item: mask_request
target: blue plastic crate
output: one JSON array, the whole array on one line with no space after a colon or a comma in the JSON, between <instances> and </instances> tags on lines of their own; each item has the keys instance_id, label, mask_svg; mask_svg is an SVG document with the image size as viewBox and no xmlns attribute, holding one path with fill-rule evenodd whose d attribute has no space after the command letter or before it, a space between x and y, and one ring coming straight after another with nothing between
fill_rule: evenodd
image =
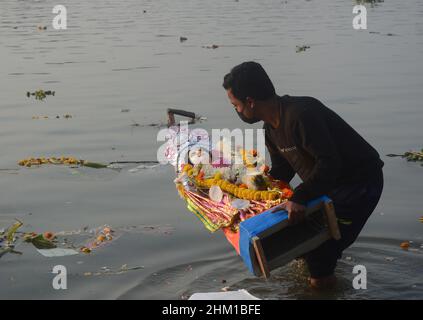
<instances>
[{"instance_id":1,"label":"blue plastic crate","mask_svg":"<svg viewBox=\"0 0 423 320\"><path fill-rule=\"evenodd\" d=\"M261 214L246 220L240 223L240 237L239 242L240 254L246 266L254 275L258 276L263 275L267 278L271 271L316 248L326 241L332 238L339 239L340 235L332 202L328 197L324 196L307 203L307 206L305 222L292 226L288 224L288 213L284 210L274 213L269 209Z\"/></svg>"}]
</instances>

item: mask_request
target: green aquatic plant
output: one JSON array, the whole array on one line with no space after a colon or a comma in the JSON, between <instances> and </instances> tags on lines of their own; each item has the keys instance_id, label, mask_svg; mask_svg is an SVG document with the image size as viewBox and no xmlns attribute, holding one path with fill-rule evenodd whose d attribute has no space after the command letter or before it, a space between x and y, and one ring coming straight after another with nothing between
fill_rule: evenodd
<instances>
[{"instance_id":1,"label":"green aquatic plant","mask_svg":"<svg viewBox=\"0 0 423 320\"><path fill-rule=\"evenodd\" d=\"M34 236L30 235L25 236L24 239L25 242L29 242L33 244L37 249L50 249L58 247L50 240L45 238L46 237L42 234L39 234Z\"/></svg>"},{"instance_id":2,"label":"green aquatic plant","mask_svg":"<svg viewBox=\"0 0 423 320\"><path fill-rule=\"evenodd\" d=\"M23 253L14 250L15 246L16 239L15 235L17 231L23 224L22 222L16 219L16 222L5 231L0 231L0 257L8 253L21 254ZM2 245L3 241L5 243Z\"/></svg>"},{"instance_id":3,"label":"green aquatic plant","mask_svg":"<svg viewBox=\"0 0 423 320\"><path fill-rule=\"evenodd\" d=\"M386 156L393 157L400 157L404 158L408 161L413 162L422 162L421 164L423 167L423 149L420 151L410 151L406 152L403 154L389 154Z\"/></svg>"},{"instance_id":4,"label":"green aquatic plant","mask_svg":"<svg viewBox=\"0 0 423 320\"><path fill-rule=\"evenodd\" d=\"M23 224L22 222L16 219L17 221L7 230L6 235L7 244L12 244L13 242L14 236L16 232Z\"/></svg>"},{"instance_id":5,"label":"green aquatic plant","mask_svg":"<svg viewBox=\"0 0 423 320\"><path fill-rule=\"evenodd\" d=\"M98 169L105 168L109 167L108 166L108 164L97 163L84 161L82 164L82 166Z\"/></svg>"}]
</instances>

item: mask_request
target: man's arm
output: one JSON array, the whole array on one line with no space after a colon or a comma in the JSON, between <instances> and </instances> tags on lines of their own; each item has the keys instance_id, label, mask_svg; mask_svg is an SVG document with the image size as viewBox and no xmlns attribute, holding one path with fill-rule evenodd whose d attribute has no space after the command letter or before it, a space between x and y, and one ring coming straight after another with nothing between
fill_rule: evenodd
<instances>
[{"instance_id":1,"label":"man's arm","mask_svg":"<svg viewBox=\"0 0 423 320\"><path fill-rule=\"evenodd\" d=\"M276 147L268 136L266 131L265 139L266 145L268 150L271 157L272 168L269 173L272 177L289 183L295 175L295 171L294 170L286 159L279 152ZM288 213L288 219L289 223L294 224L301 222L304 218L305 207L299 204L289 201L277 206L273 208L272 212L276 212L282 209L286 210Z\"/></svg>"},{"instance_id":2,"label":"man's arm","mask_svg":"<svg viewBox=\"0 0 423 320\"><path fill-rule=\"evenodd\" d=\"M269 173L273 178L289 183L295 175L295 172L286 159L282 156L268 136L265 132L265 142L271 158L271 163L272 167Z\"/></svg>"},{"instance_id":3,"label":"man's arm","mask_svg":"<svg viewBox=\"0 0 423 320\"><path fill-rule=\"evenodd\" d=\"M331 190L334 186L341 167L341 160L324 118L316 109L311 108L301 114L295 128L295 136L298 144L315 159L315 165L308 179L302 183L294 190L294 194L290 200L293 202L305 205L308 201L325 194Z\"/></svg>"}]
</instances>

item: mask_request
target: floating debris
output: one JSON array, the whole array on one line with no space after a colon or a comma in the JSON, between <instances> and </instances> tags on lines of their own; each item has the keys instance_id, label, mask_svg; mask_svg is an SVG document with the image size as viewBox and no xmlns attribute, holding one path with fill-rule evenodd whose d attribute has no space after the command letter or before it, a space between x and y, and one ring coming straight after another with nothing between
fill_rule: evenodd
<instances>
[{"instance_id":1,"label":"floating debris","mask_svg":"<svg viewBox=\"0 0 423 320\"><path fill-rule=\"evenodd\" d=\"M130 173L137 173L144 170L150 169L154 169L159 166L161 165L159 164L147 165L143 164L127 171Z\"/></svg>"},{"instance_id":2,"label":"floating debris","mask_svg":"<svg viewBox=\"0 0 423 320\"><path fill-rule=\"evenodd\" d=\"M43 234L39 234L32 233L28 234L24 234L24 241L27 242L31 243L38 249L52 249L57 247L53 242L53 238L45 238Z\"/></svg>"},{"instance_id":3,"label":"floating debris","mask_svg":"<svg viewBox=\"0 0 423 320\"><path fill-rule=\"evenodd\" d=\"M37 25L37 29L40 31L45 30L47 30L47 27L45 26L39 25L38 27Z\"/></svg>"},{"instance_id":4,"label":"floating debris","mask_svg":"<svg viewBox=\"0 0 423 320\"><path fill-rule=\"evenodd\" d=\"M29 158L18 161L18 165L26 167L39 166L46 164L60 165L64 165L72 167L87 167L97 169L101 169L106 168L111 169L118 170L122 169L122 164L141 164L132 172L136 172L142 169L147 169L154 168L160 165L158 161L141 160L139 161L114 161L107 164L101 163L92 162L75 158L76 157L68 157L62 156L60 157L53 157L47 158L43 157L39 158Z\"/></svg>"},{"instance_id":5,"label":"floating debris","mask_svg":"<svg viewBox=\"0 0 423 320\"><path fill-rule=\"evenodd\" d=\"M93 250L98 248L104 245L113 240L115 236L114 231L108 226L106 225L101 227L94 230L94 235L93 239L89 240L86 245L81 248L81 252L86 253L91 253Z\"/></svg>"},{"instance_id":6,"label":"floating debris","mask_svg":"<svg viewBox=\"0 0 423 320\"><path fill-rule=\"evenodd\" d=\"M55 96L55 91L50 91L52 90L45 91L40 89L36 91L31 93L32 92L27 92L26 94L28 98L31 96L35 96L35 99L38 100L43 100L48 96L50 95Z\"/></svg>"},{"instance_id":7,"label":"floating debris","mask_svg":"<svg viewBox=\"0 0 423 320\"><path fill-rule=\"evenodd\" d=\"M156 123L142 124L136 122L132 120L133 123L129 126L134 127L158 127L158 128L162 127L166 127L166 124L163 122Z\"/></svg>"},{"instance_id":8,"label":"floating debris","mask_svg":"<svg viewBox=\"0 0 423 320\"><path fill-rule=\"evenodd\" d=\"M0 230L0 257L8 253L22 254L22 253L14 250L16 241L17 240L15 236L15 235L18 230L23 224L22 222L16 219L15 220L17 221L6 230Z\"/></svg>"},{"instance_id":9,"label":"floating debris","mask_svg":"<svg viewBox=\"0 0 423 320\"><path fill-rule=\"evenodd\" d=\"M84 253L88 254L91 253L91 249L84 247L83 247L79 250L83 253Z\"/></svg>"},{"instance_id":10,"label":"floating debris","mask_svg":"<svg viewBox=\"0 0 423 320\"><path fill-rule=\"evenodd\" d=\"M391 262L395 260L393 257L386 257L385 260L389 262Z\"/></svg>"},{"instance_id":11,"label":"floating debris","mask_svg":"<svg viewBox=\"0 0 423 320\"><path fill-rule=\"evenodd\" d=\"M14 247L3 247L5 248L0 247L0 258L4 255L8 253L10 253L22 255L22 252L15 251L13 248Z\"/></svg>"},{"instance_id":12,"label":"floating debris","mask_svg":"<svg viewBox=\"0 0 423 320\"><path fill-rule=\"evenodd\" d=\"M36 120L43 119L47 119L50 117L46 116L32 116L32 119L38 119Z\"/></svg>"},{"instance_id":13,"label":"floating debris","mask_svg":"<svg viewBox=\"0 0 423 320\"><path fill-rule=\"evenodd\" d=\"M81 160L74 157L68 157L63 156L56 158L57 157L44 158L46 157L36 158L30 158L21 160L17 163L21 166L29 167L34 166L40 166L44 164L64 165L73 166L82 166L99 169L100 168L107 168L108 165L99 163L90 162L85 160Z\"/></svg>"},{"instance_id":14,"label":"floating debris","mask_svg":"<svg viewBox=\"0 0 423 320\"><path fill-rule=\"evenodd\" d=\"M387 154L388 157L401 157L406 159L407 161L412 162L422 162L421 164L423 167L423 149L420 151L412 151L406 152L403 154Z\"/></svg>"},{"instance_id":15,"label":"floating debris","mask_svg":"<svg viewBox=\"0 0 423 320\"><path fill-rule=\"evenodd\" d=\"M140 266L130 267L129 268L127 264L125 264L121 266L121 267L114 270L111 268L107 267L103 267L99 270L101 271L93 272L86 272L82 275L87 276L93 276L112 275L117 275L125 273L129 271L133 271L142 269L146 268L144 266Z\"/></svg>"},{"instance_id":16,"label":"floating debris","mask_svg":"<svg viewBox=\"0 0 423 320\"><path fill-rule=\"evenodd\" d=\"M79 254L78 251L77 251L73 249L55 248L51 249L37 249L38 252L45 257L61 257L66 256L77 255Z\"/></svg>"},{"instance_id":17,"label":"floating debris","mask_svg":"<svg viewBox=\"0 0 423 320\"><path fill-rule=\"evenodd\" d=\"M202 48L211 49L215 49L219 48L219 45L214 44L212 45L202 46Z\"/></svg>"},{"instance_id":18,"label":"floating debris","mask_svg":"<svg viewBox=\"0 0 423 320\"><path fill-rule=\"evenodd\" d=\"M32 116L32 119L38 120L41 119L49 119L49 116L45 115L39 115L41 116L35 115L37 116ZM72 117L72 115L68 114L66 114L61 117L64 119L71 119ZM61 116L57 115L53 118L60 119L60 117Z\"/></svg>"},{"instance_id":19,"label":"floating debris","mask_svg":"<svg viewBox=\"0 0 423 320\"><path fill-rule=\"evenodd\" d=\"M16 219L16 222L5 231L6 230L0 230L0 257L8 253L22 254L22 253L14 250L15 246L16 239L15 234L17 231L23 224L22 222Z\"/></svg>"},{"instance_id":20,"label":"floating debris","mask_svg":"<svg viewBox=\"0 0 423 320\"><path fill-rule=\"evenodd\" d=\"M377 34L385 36L398 36L397 34L391 33L382 34L381 32L371 31L370 30L369 34Z\"/></svg>"},{"instance_id":21,"label":"floating debris","mask_svg":"<svg viewBox=\"0 0 423 320\"><path fill-rule=\"evenodd\" d=\"M175 121L175 115L186 117L191 119L190 120L189 124L191 124L195 123L196 119L198 118L194 112L187 111L178 109L167 108L168 123L168 127L174 126L176 122Z\"/></svg>"},{"instance_id":22,"label":"floating debris","mask_svg":"<svg viewBox=\"0 0 423 320\"><path fill-rule=\"evenodd\" d=\"M9 227L6 233L6 245L11 246L15 242L15 238L14 236L17 231L23 224L22 222L16 219L15 218L16 222L10 227Z\"/></svg>"},{"instance_id":23,"label":"floating debris","mask_svg":"<svg viewBox=\"0 0 423 320\"><path fill-rule=\"evenodd\" d=\"M407 250L408 250L410 246L410 242L409 241L405 241L401 243L400 246L402 249Z\"/></svg>"},{"instance_id":24,"label":"floating debris","mask_svg":"<svg viewBox=\"0 0 423 320\"><path fill-rule=\"evenodd\" d=\"M127 113L130 112L130 109L121 109L122 114L123 113Z\"/></svg>"},{"instance_id":25,"label":"floating debris","mask_svg":"<svg viewBox=\"0 0 423 320\"><path fill-rule=\"evenodd\" d=\"M43 235L44 238L51 241L55 239L55 234L52 232L44 232Z\"/></svg>"},{"instance_id":26,"label":"floating debris","mask_svg":"<svg viewBox=\"0 0 423 320\"><path fill-rule=\"evenodd\" d=\"M180 37L179 41L180 39L180 42L184 42L188 40L188 38L184 37Z\"/></svg>"},{"instance_id":27,"label":"floating debris","mask_svg":"<svg viewBox=\"0 0 423 320\"><path fill-rule=\"evenodd\" d=\"M140 225L142 226L130 226L117 228L117 230L124 232L137 233L149 234L170 235L174 230L174 228L170 226L162 226L158 225L154 226L146 226Z\"/></svg>"},{"instance_id":28,"label":"floating debris","mask_svg":"<svg viewBox=\"0 0 423 320\"><path fill-rule=\"evenodd\" d=\"M120 164L148 164L150 165L155 164L159 164L159 162L155 160L147 161L149 160L144 160L142 161L118 161L110 162L109 165Z\"/></svg>"},{"instance_id":29,"label":"floating debris","mask_svg":"<svg viewBox=\"0 0 423 320\"><path fill-rule=\"evenodd\" d=\"M303 46L296 46L296 51L297 53L302 52L304 52L308 49L310 49L310 46L305 45Z\"/></svg>"},{"instance_id":30,"label":"floating debris","mask_svg":"<svg viewBox=\"0 0 423 320\"><path fill-rule=\"evenodd\" d=\"M146 225L127 227L113 228L107 225L91 229L87 226L78 230L54 232L48 231L43 233L27 232L16 232L23 225L22 221L18 221L5 230L0 230L0 258L7 253L23 254L14 250L15 244L18 240L21 243L31 243L42 256L47 257L58 257L82 254L89 254L101 247L108 245L120 237L125 232L168 235L172 233L173 228L169 227L153 226L146 226ZM121 269L124 271L139 269L145 267L139 267L129 268L124 264Z\"/></svg>"}]
</instances>

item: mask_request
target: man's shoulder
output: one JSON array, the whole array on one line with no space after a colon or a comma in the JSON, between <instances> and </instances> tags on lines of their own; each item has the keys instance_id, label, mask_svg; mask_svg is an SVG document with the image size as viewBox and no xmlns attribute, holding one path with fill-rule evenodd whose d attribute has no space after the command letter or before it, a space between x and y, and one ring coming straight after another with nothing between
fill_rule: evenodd
<instances>
[{"instance_id":1,"label":"man's shoulder","mask_svg":"<svg viewBox=\"0 0 423 320\"><path fill-rule=\"evenodd\" d=\"M290 122L294 121L299 120L305 117L311 117L315 116L323 111L328 108L320 101L316 98L309 96L289 96L283 100L283 103L285 111L285 119Z\"/></svg>"},{"instance_id":2,"label":"man's shoulder","mask_svg":"<svg viewBox=\"0 0 423 320\"><path fill-rule=\"evenodd\" d=\"M314 97L308 96L283 96L281 102L286 106L288 110L296 112L300 112L300 113L311 108L316 107L323 106L323 103L321 101Z\"/></svg>"},{"instance_id":3,"label":"man's shoulder","mask_svg":"<svg viewBox=\"0 0 423 320\"><path fill-rule=\"evenodd\" d=\"M299 121L312 118L326 108L322 102L316 98L309 96L295 96L285 95L281 97L282 112L281 115L281 121L284 125L283 127L288 130L292 127L296 125ZM266 132L274 130L269 123L264 123L263 128Z\"/></svg>"}]
</instances>

